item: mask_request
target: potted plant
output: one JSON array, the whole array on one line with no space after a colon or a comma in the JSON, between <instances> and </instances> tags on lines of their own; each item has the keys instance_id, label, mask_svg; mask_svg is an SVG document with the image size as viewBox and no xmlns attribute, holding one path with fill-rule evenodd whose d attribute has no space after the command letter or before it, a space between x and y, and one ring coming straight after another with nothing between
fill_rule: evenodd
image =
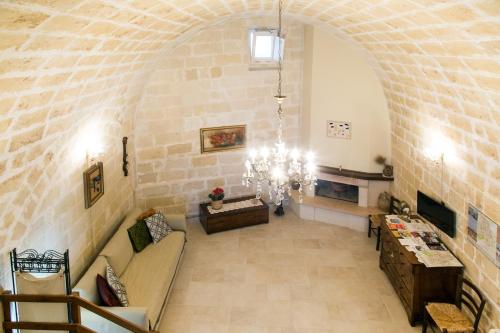
<instances>
[{"instance_id":1,"label":"potted plant","mask_svg":"<svg viewBox=\"0 0 500 333\"><path fill-rule=\"evenodd\" d=\"M393 166L388 164L386 164L386 158L381 155L377 155L379 156L376 156L375 161L377 164L385 166L384 167L382 172L382 176L388 178L394 177L393 176Z\"/></svg>"},{"instance_id":2,"label":"potted plant","mask_svg":"<svg viewBox=\"0 0 500 333\"><path fill-rule=\"evenodd\" d=\"M217 187L212 190L212 192L207 196L212 200L211 202L211 206L214 210L218 210L222 208L223 204L224 192L223 188Z\"/></svg>"}]
</instances>

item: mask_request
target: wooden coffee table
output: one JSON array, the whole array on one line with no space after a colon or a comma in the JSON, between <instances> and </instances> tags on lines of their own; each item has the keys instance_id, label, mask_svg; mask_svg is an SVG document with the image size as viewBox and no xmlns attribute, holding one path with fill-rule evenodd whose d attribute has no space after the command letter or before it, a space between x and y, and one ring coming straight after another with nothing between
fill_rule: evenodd
<instances>
[{"instance_id":1,"label":"wooden coffee table","mask_svg":"<svg viewBox=\"0 0 500 333\"><path fill-rule=\"evenodd\" d=\"M199 214L200 222L204 228L207 234L249 226L265 223L268 223L269 219L269 207L264 201L260 200L262 204L258 206L249 207L245 208L213 213L209 212L208 207L211 203L203 203L199 205ZM256 196L246 196L244 197L224 200L224 204L252 199Z\"/></svg>"}]
</instances>

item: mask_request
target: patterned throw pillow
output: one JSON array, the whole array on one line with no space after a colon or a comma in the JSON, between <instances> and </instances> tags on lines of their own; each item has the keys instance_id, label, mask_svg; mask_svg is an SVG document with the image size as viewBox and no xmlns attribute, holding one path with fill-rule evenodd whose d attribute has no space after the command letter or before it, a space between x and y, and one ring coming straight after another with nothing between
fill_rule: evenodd
<instances>
[{"instance_id":1,"label":"patterned throw pillow","mask_svg":"<svg viewBox=\"0 0 500 333\"><path fill-rule=\"evenodd\" d=\"M125 286L121 283L119 279L110 265L107 265L106 270L106 278L108 283L115 294L119 300L122 306L126 307L129 305L128 300L128 298Z\"/></svg>"},{"instance_id":2,"label":"patterned throw pillow","mask_svg":"<svg viewBox=\"0 0 500 333\"><path fill-rule=\"evenodd\" d=\"M160 213L156 213L149 217L144 220L145 221L150 233L154 243L157 243L166 236L173 232L173 230L168 224L164 215Z\"/></svg>"}]
</instances>

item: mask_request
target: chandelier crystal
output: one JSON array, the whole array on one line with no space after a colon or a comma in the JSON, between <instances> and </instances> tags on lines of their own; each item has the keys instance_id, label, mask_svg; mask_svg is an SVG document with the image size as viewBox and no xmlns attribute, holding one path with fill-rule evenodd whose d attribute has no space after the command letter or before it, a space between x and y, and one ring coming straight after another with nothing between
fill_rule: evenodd
<instances>
[{"instance_id":1,"label":"chandelier crystal","mask_svg":"<svg viewBox=\"0 0 500 333\"><path fill-rule=\"evenodd\" d=\"M312 188L316 182L314 156L310 151L304 157L298 149L288 150L283 140L283 112L282 105L286 97L282 95L282 62L281 49L279 49L278 67L278 85L276 99L278 106L277 112L278 122L277 140L273 148L270 149L265 146L258 150L254 148L249 150L249 155L245 163L246 170L242 177L242 184L246 186L255 185L256 189L256 198L260 199L263 192L263 185L267 185L270 199L277 205L281 204L285 198L285 194L291 195L291 190L297 190L299 194L299 201L302 202L304 188L308 187ZM278 41L278 48L282 47L282 0L279 1L279 27L277 33Z\"/></svg>"}]
</instances>

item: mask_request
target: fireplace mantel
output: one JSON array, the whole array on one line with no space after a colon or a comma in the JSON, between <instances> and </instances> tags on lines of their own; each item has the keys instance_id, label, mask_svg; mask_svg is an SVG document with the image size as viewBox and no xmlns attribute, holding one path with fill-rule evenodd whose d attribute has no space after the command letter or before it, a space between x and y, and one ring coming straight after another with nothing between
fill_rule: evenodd
<instances>
[{"instance_id":1,"label":"fireplace mantel","mask_svg":"<svg viewBox=\"0 0 500 333\"><path fill-rule=\"evenodd\" d=\"M318 171L327 174L351 178L364 180L375 181L394 181L394 177L385 177L380 173L369 173L365 172L346 169L342 169L333 167L323 166L318 166Z\"/></svg>"}]
</instances>

